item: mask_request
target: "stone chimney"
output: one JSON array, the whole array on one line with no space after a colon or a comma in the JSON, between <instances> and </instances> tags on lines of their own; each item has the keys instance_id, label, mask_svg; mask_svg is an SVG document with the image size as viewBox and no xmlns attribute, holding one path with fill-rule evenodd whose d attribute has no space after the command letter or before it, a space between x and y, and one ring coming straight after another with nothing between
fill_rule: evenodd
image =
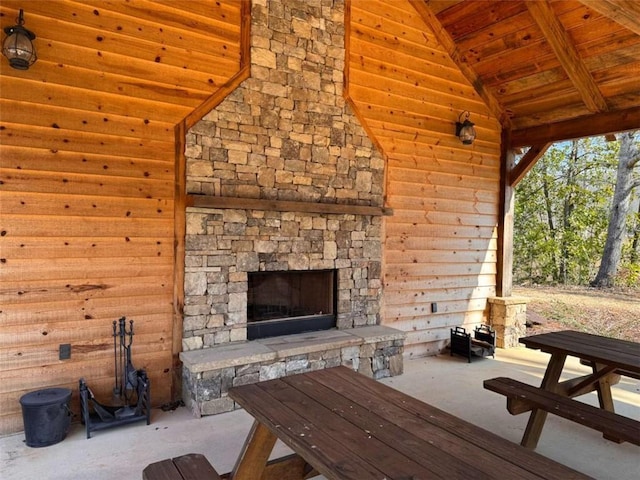
<instances>
[{"instance_id":1,"label":"stone chimney","mask_svg":"<svg viewBox=\"0 0 640 480\"><path fill-rule=\"evenodd\" d=\"M186 142L187 172L187 193L208 196L383 207L384 161L342 95L345 60L345 14L343 0L254 0L252 7L251 38L251 76L188 132ZM266 207L262 209L217 208L187 208L187 223L183 350L194 350L227 342L246 339L247 274L254 271L332 269L338 270L338 329L380 324L381 276L381 216L353 214L330 214L272 211Z\"/></svg>"}]
</instances>

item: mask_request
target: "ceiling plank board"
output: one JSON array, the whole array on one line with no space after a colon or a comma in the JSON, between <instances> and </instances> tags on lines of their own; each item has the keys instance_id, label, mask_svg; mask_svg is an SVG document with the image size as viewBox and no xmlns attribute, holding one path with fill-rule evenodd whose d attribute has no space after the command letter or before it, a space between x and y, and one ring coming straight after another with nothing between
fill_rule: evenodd
<instances>
[{"instance_id":1,"label":"ceiling plank board","mask_svg":"<svg viewBox=\"0 0 640 480\"><path fill-rule=\"evenodd\" d=\"M591 8L601 14L613 20L640 36L640 3L635 0L630 1L621 0L623 1L601 0L580 0L583 4Z\"/></svg>"},{"instance_id":2,"label":"ceiling plank board","mask_svg":"<svg viewBox=\"0 0 640 480\"><path fill-rule=\"evenodd\" d=\"M557 56L559 61L580 93L585 104L592 112L606 112L608 108L606 101L585 65L570 38L547 1L525 2L533 18L545 35L547 41Z\"/></svg>"},{"instance_id":3,"label":"ceiling plank board","mask_svg":"<svg viewBox=\"0 0 640 480\"><path fill-rule=\"evenodd\" d=\"M420 16L433 31L437 39L449 54L451 58L487 105L489 109L502 125L505 129L510 126L510 120L502 108L500 104L489 90L484 86L482 81L472 68L467 63L462 61L462 56L457 46L449 34L444 28L433 12L423 0L410 0L410 2Z\"/></svg>"},{"instance_id":4,"label":"ceiling plank board","mask_svg":"<svg viewBox=\"0 0 640 480\"><path fill-rule=\"evenodd\" d=\"M640 129L640 107L634 107L617 111L584 116L560 122L537 126L513 131L511 135L511 149L520 147L581 138L591 136L604 135L636 129Z\"/></svg>"}]
</instances>

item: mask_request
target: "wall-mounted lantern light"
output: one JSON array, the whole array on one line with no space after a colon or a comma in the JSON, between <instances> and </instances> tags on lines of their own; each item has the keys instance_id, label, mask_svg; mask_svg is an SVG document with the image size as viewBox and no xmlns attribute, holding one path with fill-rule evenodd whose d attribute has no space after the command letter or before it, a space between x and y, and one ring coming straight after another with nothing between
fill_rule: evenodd
<instances>
[{"instance_id":1,"label":"wall-mounted lantern light","mask_svg":"<svg viewBox=\"0 0 640 480\"><path fill-rule=\"evenodd\" d=\"M36 38L34 33L23 27L24 21L22 8L20 9L19 16L17 20L17 25L4 28L4 32L8 35L3 42L2 53L9 61L10 67L21 70L26 70L36 61L37 57L32 41Z\"/></svg>"},{"instance_id":2,"label":"wall-mounted lantern light","mask_svg":"<svg viewBox=\"0 0 640 480\"><path fill-rule=\"evenodd\" d=\"M456 135L459 137L463 144L472 144L476 137L476 132L474 128L474 124L469 119L470 112L465 111L460 114L458 122L456 122ZM465 116L463 123L460 121L463 115Z\"/></svg>"}]
</instances>

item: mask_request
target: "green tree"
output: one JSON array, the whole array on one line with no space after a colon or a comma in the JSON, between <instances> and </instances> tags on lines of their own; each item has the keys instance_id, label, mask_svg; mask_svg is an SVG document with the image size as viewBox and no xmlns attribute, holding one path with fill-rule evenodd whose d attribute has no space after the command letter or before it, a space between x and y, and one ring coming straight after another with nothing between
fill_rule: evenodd
<instances>
[{"instance_id":1,"label":"green tree","mask_svg":"<svg viewBox=\"0 0 640 480\"><path fill-rule=\"evenodd\" d=\"M633 191L640 185L640 176L636 168L640 163L640 141L636 140L636 131L621 133L615 188L610 210L607 234L599 269L592 285L599 287L608 287L613 286L622 256L624 243L628 235L628 221Z\"/></svg>"},{"instance_id":2,"label":"green tree","mask_svg":"<svg viewBox=\"0 0 640 480\"><path fill-rule=\"evenodd\" d=\"M516 188L514 243L514 279L520 282L526 281L540 283L586 284L593 278L604 243L608 216L615 180L615 167L618 144L597 139L583 139L578 141L564 142L552 146Z\"/></svg>"}]
</instances>

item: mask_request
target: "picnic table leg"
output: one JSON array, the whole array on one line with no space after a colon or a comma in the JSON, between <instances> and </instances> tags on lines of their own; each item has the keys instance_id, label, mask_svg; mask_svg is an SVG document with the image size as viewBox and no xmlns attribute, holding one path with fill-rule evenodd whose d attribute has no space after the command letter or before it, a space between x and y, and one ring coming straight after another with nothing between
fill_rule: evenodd
<instances>
[{"instance_id":1,"label":"picnic table leg","mask_svg":"<svg viewBox=\"0 0 640 480\"><path fill-rule=\"evenodd\" d=\"M233 470L230 476L230 480L251 480L260 479L266 467L268 459L276 442L277 438L269 429L256 420L253 425Z\"/></svg>"},{"instance_id":2,"label":"picnic table leg","mask_svg":"<svg viewBox=\"0 0 640 480\"><path fill-rule=\"evenodd\" d=\"M521 443L522 446L532 449L536 448L539 439L547 416L547 412L543 410L534 408L531 412ZM541 384L541 388L556 393L558 382L564 366L567 355L562 353L553 353L550 359L543 379Z\"/></svg>"},{"instance_id":3,"label":"picnic table leg","mask_svg":"<svg viewBox=\"0 0 640 480\"><path fill-rule=\"evenodd\" d=\"M599 379L596 385L596 389L599 401L600 406L601 408L614 413L614 406L611 391L611 383L609 378L610 377L606 376ZM599 364L593 364L592 368L594 373L594 374L606 367Z\"/></svg>"},{"instance_id":4,"label":"picnic table leg","mask_svg":"<svg viewBox=\"0 0 640 480\"><path fill-rule=\"evenodd\" d=\"M611 390L611 376L604 376L598 380L595 386L599 402L600 408L611 412L615 411ZM594 374L607 367L603 365L594 363L593 362L592 367ZM608 440L618 443L622 443L622 441L609 435L603 434L603 437Z\"/></svg>"}]
</instances>

